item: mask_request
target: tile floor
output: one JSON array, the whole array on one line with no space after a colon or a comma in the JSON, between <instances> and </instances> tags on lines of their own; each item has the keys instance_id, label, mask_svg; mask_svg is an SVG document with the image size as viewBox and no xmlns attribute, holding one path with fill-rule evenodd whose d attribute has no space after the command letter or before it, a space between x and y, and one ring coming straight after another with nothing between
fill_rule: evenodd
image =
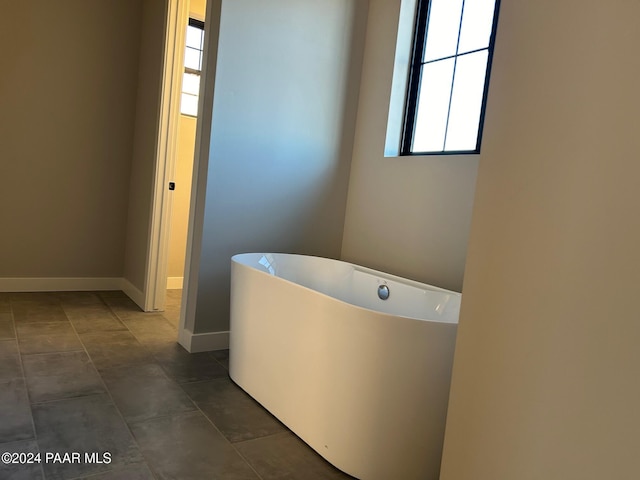
<instances>
[{"instance_id":1,"label":"tile floor","mask_svg":"<svg viewBox=\"0 0 640 480\"><path fill-rule=\"evenodd\" d=\"M351 478L327 463L228 378L228 351L189 354L176 343L181 291L169 290L166 312L145 314L121 292L0 293L0 453L40 454L41 462L24 465L0 464L0 479L23 480L47 479L138 480L155 479L306 480ZM80 453L80 461L50 456ZM84 454L96 454L102 463L84 461Z\"/></svg>"}]
</instances>

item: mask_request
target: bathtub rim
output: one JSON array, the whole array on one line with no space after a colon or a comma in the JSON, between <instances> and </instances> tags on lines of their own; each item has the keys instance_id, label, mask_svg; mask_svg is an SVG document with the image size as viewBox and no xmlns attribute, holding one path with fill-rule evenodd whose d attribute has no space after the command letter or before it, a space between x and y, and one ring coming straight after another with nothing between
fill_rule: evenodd
<instances>
[{"instance_id":1,"label":"bathtub rim","mask_svg":"<svg viewBox=\"0 0 640 480\"><path fill-rule=\"evenodd\" d=\"M256 267L252 264L240 261L239 258L261 255L270 255L292 257L307 258L344 264L354 268L358 271L401 283L417 288L461 297L461 293L398 276L342 260L313 255L271 252L246 252L233 255L230 262L252 269L261 274L278 279L303 289L308 290L317 294L357 309L382 315L386 315L404 319L442 324L457 325L459 322L459 311L458 314L458 319L454 322L431 318L417 318L405 315L383 312L358 305L340 299L315 289L311 288L278 275L269 273L263 269Z\"/></svg>"}]
</instances>

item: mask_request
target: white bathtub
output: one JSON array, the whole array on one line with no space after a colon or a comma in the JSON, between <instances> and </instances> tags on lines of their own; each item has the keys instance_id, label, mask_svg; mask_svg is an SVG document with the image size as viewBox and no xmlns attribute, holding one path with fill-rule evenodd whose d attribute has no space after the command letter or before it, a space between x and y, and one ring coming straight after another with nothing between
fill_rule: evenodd
<instances>
[{"instance_id":1,"label":"white bathtub","mask_svg":"<svg viewBox=\"0 0 640 480\"><path fill-rule=\"evenodd\" d=\"M241 387L328 461L344 472L362 480L437 480L439 473L454 347L460 303L460 294L335 260L299 255L249 253L232 257L231 293L230 376ZM389 290L389 299L378 299L378 287L384 283Z\"/></svg>"}]
</instances>

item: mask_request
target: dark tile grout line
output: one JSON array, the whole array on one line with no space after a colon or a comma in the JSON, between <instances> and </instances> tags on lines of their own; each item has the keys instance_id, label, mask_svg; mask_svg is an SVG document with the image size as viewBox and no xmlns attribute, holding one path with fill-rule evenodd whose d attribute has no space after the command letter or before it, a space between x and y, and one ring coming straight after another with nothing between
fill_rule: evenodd
<instances>
[{"instance_id":1,"label":"dark tile grout line","mask_svg":"<svg viewBox=\"0 0 640 480\"><path fill-rule=\"evenodd\" d=\"M76 353L86 351L83 349L76 349L72 350L55 350L46 352L30 353L24 353L19 352L21 356L35 357L53 354ZM42 403L46 403L44 402L39 402ZM46 336L48 335L44 335L42 336ZM28 338L32 338L34 337L30 337Z\"/></svg>"}]
</instances>

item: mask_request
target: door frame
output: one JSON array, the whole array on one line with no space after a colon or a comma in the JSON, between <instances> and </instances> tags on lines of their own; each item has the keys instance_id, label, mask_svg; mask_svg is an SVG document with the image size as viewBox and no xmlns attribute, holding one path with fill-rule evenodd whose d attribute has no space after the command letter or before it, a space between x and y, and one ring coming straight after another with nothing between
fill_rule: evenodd
<instances>
[{"instance_id":1,"label":"door frame","mask_svg":"<svg viewBox=\"0 0 640 480\"><path fill-rule=\"evenodd\" d=\"M173 196L168 183L173 180L175 172L180 102L184 56L184 47L189 11L189 0L168 0L167 5L164 46L164 54L159 119L158 139L156 149L156 164L154 170L152 206L151 212L147 266L145 277L144 310L149 311L163 310L165 302L171 219Z\"/></svg>"},{"instance_id":2,"label":"door frame","mask_svg":"<svg viewBox=\"0 0 640 480\"><path fill-rule=\"evenodd\" d=\"M174 175L182 75L186 29L189 13L189 0L168 0L166 23L165 50L158 140L154 180L152 212L149 234L149 245L145 283L145 311L162 310L165 302L172 196L167 185ZM183 290L178 331L178 341L188 352L194 352L228 348L228 338L202 333L195 333L195 326L198 288L205 210L214 96L222 4L222 0L206 0L204 49L199 94L193 171L183 283Z\"/></svg>"}]
</instances>

